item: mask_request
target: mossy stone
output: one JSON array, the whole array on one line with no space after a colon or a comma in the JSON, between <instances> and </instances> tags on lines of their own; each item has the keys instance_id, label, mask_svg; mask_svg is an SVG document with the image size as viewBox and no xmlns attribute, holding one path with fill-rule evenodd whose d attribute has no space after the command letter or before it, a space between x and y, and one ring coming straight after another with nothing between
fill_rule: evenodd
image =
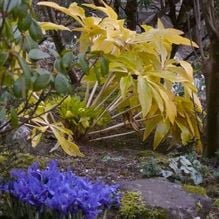
<instances>
[{"instance_id":1,"label":"mossy stone","mask_svg":"<svg viewBox=\"0 0 219 219\"><path fill-rule=\"evenodd\" d=\"M196 186L185 184L183 185L183 189L187 192L202 196L203 196L207 195L206 189L205 188L200 186Z\"/></svg>"},{"instance_id":2,"label":"mossy stone","mask_svg":"<svg viewBox=\"0 0 219 219\"><path fill-rule=\"evenodd\" d=\"M153 208L147 207L145 203L142 198L141 194L138 192L125 192L121 201L121 206L119 211L120 217L120 218L125 219L168 219L167 213L166 210L157 208Z\"/></svg>"}]
</instances>

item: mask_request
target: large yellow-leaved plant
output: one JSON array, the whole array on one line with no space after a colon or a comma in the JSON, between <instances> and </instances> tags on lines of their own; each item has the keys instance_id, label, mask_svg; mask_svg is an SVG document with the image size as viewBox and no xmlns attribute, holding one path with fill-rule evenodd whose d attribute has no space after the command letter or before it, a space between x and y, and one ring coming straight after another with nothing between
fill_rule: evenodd
<instances>
[{"instance_id":1,"label":"large yellow-leaved plant","mask_svg":"<svg viewBox=\"0 0 219 219\"><path fill-rule=\"evenodd\" d=\"M83 57L89 57L86 74L83 79L83 83L88 84L92 94L88 100L87 106L99 107L105 101L110 97L112 93L116 94L114 101L105 109L108 111L115 109L119 112L123 111L129 107L134 119L144 125L144 140L154 131L154 138L153 147L156 148L164 138L170 135L185 144L192 139L197 140L196 148L199 152L203 151L200 139L199 124L196 113L201 111L201 107L193 81L193 69L189 63L183 60L179 61L170 58L171 50L173 44L197 47L195 43L181 36L184 32L171 28L164 28L163 24L159 20L156 28L146 25L142 25L144 32L140 33L127 29L124 24L124 20L119 20L117 15L112 8L103 2L104 7L98 7L92 4L84 4L80 6L76 3L72 3L68 8L62 7L53 2L40 2L39 5L47 6L62 12L76 20L81 27L70 29L66 27L47 22L42 22L41 27L45 30L49 30L53 29L60 30L78 31L81 33L79 41L80 45L80 52ZM87 16L84 8L100 11L105 15L101 17L95 16ZM174 91L172 86L176 83L180 83L184 90L183 95L179 96ZM98 54L98 59L92 59L92 54ZM96 86L102 87L97 91Z\"/></svg>"}]
</instances>

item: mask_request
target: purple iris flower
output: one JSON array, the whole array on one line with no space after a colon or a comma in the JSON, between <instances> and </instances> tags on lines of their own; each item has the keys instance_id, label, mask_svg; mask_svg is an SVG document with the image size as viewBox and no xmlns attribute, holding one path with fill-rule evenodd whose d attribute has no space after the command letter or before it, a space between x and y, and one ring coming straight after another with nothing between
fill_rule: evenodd
<instances>
[{"instance_id":1,"label":"purple iris flower","mask_svg":"<svg viewBox=\"0 0 219 219\"><path fill-rule=\"evenodd\" d=\"M75 214L81 210L87 219L94 219L105 209L110 208L113 206L118 206L121 198L118 192L118 186L114 185L110 186L101 182L92 182L85 178L76 176L71 170L65 171L60 171L56 161L51 161L46 169L40 169L38 162L31 165L27 170L15 169L11 171L12 180L8 183L0 186L0 190L4 192L8 192L20 201L35 207L43 209L47 208L66 215L69 214Z\"/></svg>"}]
</instances>

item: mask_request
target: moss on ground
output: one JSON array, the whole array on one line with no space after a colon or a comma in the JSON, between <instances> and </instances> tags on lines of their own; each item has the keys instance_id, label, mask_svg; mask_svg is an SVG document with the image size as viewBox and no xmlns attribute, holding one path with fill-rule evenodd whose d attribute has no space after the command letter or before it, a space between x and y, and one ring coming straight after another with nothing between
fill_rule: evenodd
<instances>
[{"instance_id":1,"label":"moss on ground","mask_svg":"<svg viewBox=\"0 0 219 219\"><path fill-rule=\"evenodd\" d=\"M33 162L38 161L40 165L41 166L45 166L46 160L45 158L32 155L28 153L20 153L12 154L8 152L3 152L1 153L0 154L0 176L4 177L8 177L9 175L10 170L14 168L28 168Z\"/></svg>"},{"instance_id":2,"label":"moss on ground","mask_svg":"<svg viewBox=\"0 0 219 219\"><path fill-rule=\"evenodd\" d=\"M219 198L215 199L215 200L213 204L213 206L219 208Z\"/></svg>"},{"instance_id":3,"label":"moss on ground","mask_svg":"<svg viewBox=\"0 0 219 219\"><path fill-rule=\"evenodd\" d=\"M198 195L204 196L207 195L206 190L205 188L200 186L196 186L185 184L184 183L183 188L184 190L191 193Z\"/></svg>"},{"instance_id":4,"label":"moss on ground","mask_svg":"<svg viewBox=\"0 0 219 219\"><path fill-rule=\"evenodd\" d=\"M164 209L152 208L147 207L141 196L141 194L137 192L125 192L121 201L120 214L121 218L128 219L166 219L168 218L167 213Z\"/></svg>"}]
</instances>

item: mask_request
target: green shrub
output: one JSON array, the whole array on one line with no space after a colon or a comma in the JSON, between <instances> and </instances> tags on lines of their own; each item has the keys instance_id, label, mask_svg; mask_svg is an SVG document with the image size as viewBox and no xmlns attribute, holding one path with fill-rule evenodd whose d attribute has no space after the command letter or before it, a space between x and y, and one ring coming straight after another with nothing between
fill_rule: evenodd
<instances>
[{"instance_id":1,"label":"green shrub","mask_svg":"<svg viewBox=\"0 0 219 219\"><path fill-rule=\"evenodd\" d=\"M65 124L73 131L74 137L76 139L84 135L89 128L93 127L93 125L101 127L103 126L110 121L110 116L106 113L98 119L98 118L103 112L103 108L95 109L95 107L90 106L86 106L85 101L79 100L81 99L77 96L68 96L59 107L58 112L60 116L61 119L64 120Z\"/></svg>"},{"instance_id":2,"label":"green shrub","mask_svg":"<svg viewBox=\"0 0 219 219\"><path fill-rule=\"evenodd\" d=\"M162 170L160 166L157 162L155 158L151 157L153 158L150 158L146 161L144 163L141 169L142 170L140 170L143 175L143 176L148 178L151 177L155 177L160 175L161 174L161 170Z\"/></svg>"}]
</instances>

